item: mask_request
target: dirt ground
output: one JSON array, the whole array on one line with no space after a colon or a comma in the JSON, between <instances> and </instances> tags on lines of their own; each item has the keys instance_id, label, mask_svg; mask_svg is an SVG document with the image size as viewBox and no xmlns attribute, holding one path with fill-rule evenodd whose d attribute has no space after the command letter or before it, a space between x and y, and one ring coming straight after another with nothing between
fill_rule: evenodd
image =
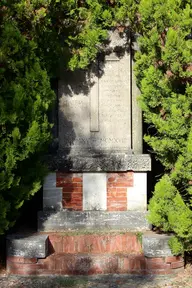
<instances>
[{"instance_id":1,"label":"dirt ground","mask_svg":"<svg viewBox=\"0 0 192 288\"><path fill-rule=\"evenodd\" d=\"M1 271L0 280L0 288L64 288L68 287L75 288L138 288L192 288L192 265L187 265L184 271L180 272L178 275L166 276L147 276L125 275L108 275L86 276L67 277L63 276L45 276L33 277L9 276Z\"/></svg>"}]
</instances>

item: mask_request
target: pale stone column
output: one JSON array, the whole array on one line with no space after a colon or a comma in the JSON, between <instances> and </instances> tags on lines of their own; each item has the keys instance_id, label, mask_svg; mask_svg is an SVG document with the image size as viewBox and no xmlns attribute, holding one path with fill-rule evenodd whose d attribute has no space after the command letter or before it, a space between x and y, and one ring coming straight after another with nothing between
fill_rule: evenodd
<instances>
[{"instance_id":1,"label":"pale stone column","mask_svg":"<svg viewBox=\"0 0 192 288\"><path fill-rule=\"evenodd\" d=\"M143 211L147 210L147 173L145 172L134 172L133 181L133 187L129 187L127 190L127 209L130 210Z\"/></svg>"},{"instance_id":2,"label":"pale stone column","mask_svg":"<svg viewBox=\"0 0 192 288\"><path fill-rule=\"evenodd\" d=\"M106 173L83 173L83 210L106 210L107 208L107 177Z\"/></svg>"},{"instance_id":3,"label":"pale stone column","mask_svg":"<svg viewBox=\"0 0 192 288\"><path fill-rule=\"evenodd\" d=\"M136 154L142 154L143 150L143 136L142 117L142 112L140 108L138 103L137 98L140 94L140 92L136 84L136 81L135 76L133 72L133 67L134 63L132 59L132 144L133 152Z\"/></svg>"}]
</instances>

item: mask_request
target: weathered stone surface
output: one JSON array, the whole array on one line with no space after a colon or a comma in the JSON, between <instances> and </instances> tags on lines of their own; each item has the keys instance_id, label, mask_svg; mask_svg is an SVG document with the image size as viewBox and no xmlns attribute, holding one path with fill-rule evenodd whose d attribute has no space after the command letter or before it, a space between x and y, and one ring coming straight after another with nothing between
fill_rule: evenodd
<instances>
[{"instance_id":1,"label":"weathered stone surface","mask_svg":"<svg viewBox=\"0 0 192 288\"><path fill-rule=\"evenodd\" d=\"M126 171L151 171L151 159L150 155L146 154L131 154L127 152L122 153L112 152L108 153L100 151L100 153L90 154L88 151L83 155L76 154L74 157L72 157L65 155L60 151L55 157L51 156L48 160L49 166L51 170L55 170L73 172L73 171L78 172L78 171L91 172L101 171L105 172Z\"/></svg>"},{"instance_id":2,"label":"weathered stone surface","mask_svg":"<svg viewBox=\"0 0 192 288\"><path fill-rule=\"evenodd\" d=\"M53 209L58 210L62 209L62 188L53 188L51 189L43 189L43 208L45 209L49 208Z\"/></svg>"},{"instance_id":3,"label":"weathered stone surface","mask_svg":"<svg viewBox=\"0 0 192 288\"><path fill-rule=\"evenodd\" d=\"M45 189L56 188L56 173L54 172L52 172L48 174L44 179L43 188Z\"/></svg>"},{"instance_id":4,"label":"weathered stone surface","mask_svg":"<svg viewBox=\"0 0 192 288\"><path fill-rule=\"evenodd\" d=\"M125 229L129 231L145 231L150 229L150 225L148 223L146 219L146 212L130 211L115 212L99 211L85 211L81 212L64 210L58 212L44 211L40 211L38 215L38 227L39 231L61 231L69 229L84 229L88 230L99 229L107 229L116 230Z\"/></svg>"},{"instance_id":5,"label":"weathered stone surface","mask_svg":"<svg viewBox=\"0 0 192 288\"><path fill-rule=\"evenodd\" d=\"M57 188L56 185L56 173L52 172L53 173L49 173L45 178L43 186L43 207L44 209L51 208L56 210L60 210L62 207L62 188Z\"/></svg>"},{"instance_id":6,"label":"weathered stone surface","mask_svg":"<svg viewBox=\"0 0 192 288\"><path fill-rule=\"evenodd\" d=\"M83 210L106 210L107 208L107 178L106 173L84 173L83 176Z\"/></svg>"},{"instance_id":7,"label":"weathered stone surface","mask_svg":"<svg viewBox=\"0 0 192 288\"><path fill-rule=\"evenodd\" d=\"M151 233L145 233L142 238L142 244L144 255L148 257L162 257L171 256L173 255L169 247L168 242L169 240L172 236L164 234L158 234L150 232Z\"/></svg>"},{"instance_id":8,"label":"weathered stone surface","mask_svg":"<svg viewBox=\"0 0 192 288\"><path fill-rule=\"evenodd\" d=\"M29 258L45 258L48 254L48 235L41 235L29 236L17 234L7 235L7 243L6 241L7 249L7 256L17 256Z\"/></svg>"}]
</instances>

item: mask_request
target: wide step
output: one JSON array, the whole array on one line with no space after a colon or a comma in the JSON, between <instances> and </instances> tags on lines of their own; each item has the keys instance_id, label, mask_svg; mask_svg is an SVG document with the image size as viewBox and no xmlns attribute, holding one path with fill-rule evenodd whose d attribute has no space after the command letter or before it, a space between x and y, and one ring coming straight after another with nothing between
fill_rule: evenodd
<instances>
[{"instance_id":1,"label":"wide step","mask_svg":"<svg viewBox=\"0 0 192 288\"><path fill-rule=\"evenodd\" d=\"M141 234L137 233L111 233L106 233L94 234L84 234L76 235L72 233L66 234L58 234L60 233L49 234L50 247L51 253L67 253L72 254L83 253L81 254L88 253L94 254L111 253L132 253L136 254L141 253L142 249L141 244Z\"/></svg>"},{"instance_id":2,"label":"wide step","mask_svg":"<svg viewBox=\"0 0 192 288\"><path fill-rule=\"evenodd\" d=\"M176 256L160 258L146 258L143 254L135 255L122 253L118 254L74 254L55 253L44 259L26 259L15 257L7 259L7 266L8 272L12 274L23 275L82 275L105 274L168 274L178 271L178 268L182 269L184 264L182 257L176 257Z\"/></svg>"},{"instance_id":3,"label":"wide step","mask_svg":"<svg viewBox=\"0 0 192 288\"><path fill-rule=\"evenodd\" d=\"M122 273L136 273L141 274L145 269L145 259L144 255L140 254L136 255L126 254L119 253L119 254L67 254L62 253L58 254L52 255L45 260L39 260L39 265L43 265L41 271L42 275L44 273L43 267L49 267L45 273L51 274L53 273L67 275L86 275L99 274Z\"/></svg>"},{"instance_id":4,"label":"wide step","mask_svg":"<svg viewBox=\"0 0 192 288\"><path fill-rule=\"evenodd\" d=\"M59 211L39 211L38 216L38 231L43 232L60 232L68 230L104 230L108 229L108 230L134 231L145 231L150 230L151 225L147 222L146 218L147 212L133 211L120 211L116 212L102 211L74 211L63 210Z\"/></svg>"},{"instance_id":5,"label":"wide step","mask_svg":"<svg viewBox=\"0 0 192 288\"><path fill-rule=\"evenodd\" d=\"M8 249L7 262L7 270L10 274L31 275L43 275L47 274L64 275L80 275L125 273L130 274L166 274L173 273L179 269L184 267L184 262L182 256L173 256L168 246L168 241L170 236L164 235L160 235L153 233L131 233L125 232L123 233L119 231L107 233L103 231L99 233L86 234L79 231L58 233L50 233L46 235L43 233L31 236L14 235L6 240L11 244L12 249Z\"/></svg>"}]
</instances>

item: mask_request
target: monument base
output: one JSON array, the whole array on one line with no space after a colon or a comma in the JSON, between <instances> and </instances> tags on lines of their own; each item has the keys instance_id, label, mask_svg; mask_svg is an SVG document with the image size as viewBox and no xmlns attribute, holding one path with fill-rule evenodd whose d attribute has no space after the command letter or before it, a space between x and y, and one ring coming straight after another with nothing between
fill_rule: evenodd
<instances>
[{"instance_id":1,"label":"monument base","mask_svg":"<svg viewBox=\"0 0 192 288\"><path fill-rule=\"evenodd\" d=\"M81 275L104 274L170 274L175 273L184 268L184 262L182 257L178 256L173 256L168 248L167 242L170 236L164 235L159 235L152 233L124 233L121 231L104 233L104 232L81 233L77 232L53 233L48 233L42 237L42 234L30 237L25 235L25 237L20 235L20 242L18 245L19 235L15 236L9 237L9 245L11 249L8 250L6 267L9 274L22 275ZM35 242L35 236L37 241L44 250L37 247L31 248ZM48 251L45 249L48 235ZM147 243L153 243L150 247ZM28 248L30 253L26 253ZM17 249L14 248L16 244ZM44 244L42 241L44 238Z\"/></svg>"}]
</instances>

